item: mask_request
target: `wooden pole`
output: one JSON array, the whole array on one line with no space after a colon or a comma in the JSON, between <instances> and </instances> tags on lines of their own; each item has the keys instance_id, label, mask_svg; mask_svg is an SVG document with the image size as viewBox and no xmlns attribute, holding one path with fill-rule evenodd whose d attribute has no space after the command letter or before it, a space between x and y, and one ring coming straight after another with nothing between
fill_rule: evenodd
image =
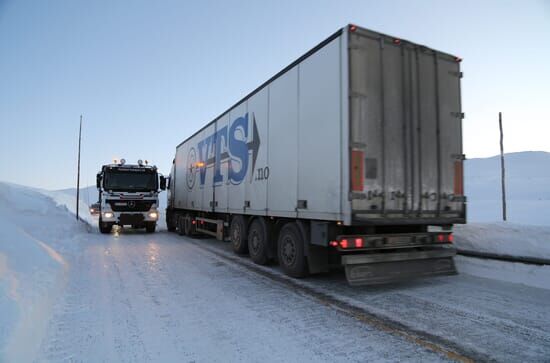
<instances>
[{"instance_id":1,"label":"wooden pole","mask_svg":"<svg viewBox=\"0 0 550 363\"><path fill-rule=\"evenodd\" d=\"M500 140L501 163L501 178L502 200L502 215L503 221L507 221L506 204L505 181L505 166L504 162L503 141L503 135L502 118L502 114L503 113L499 112L499 118Z\"/></svg>"},{"instance_id":2,"label":"wooden pole","mask_svg":"<svg viewBox=\"0 0 550 363\"><path fill-rule=\"evenodd\" d=\"M78 156L77 177L77 183L76 204L76 216L77 222L79 219L79 198L80 192L79 188L80 182L80 164L81 144L81 139L82 119L82 115L80 115L79 137L78 146Z\"/></svg>"}]
</instances>

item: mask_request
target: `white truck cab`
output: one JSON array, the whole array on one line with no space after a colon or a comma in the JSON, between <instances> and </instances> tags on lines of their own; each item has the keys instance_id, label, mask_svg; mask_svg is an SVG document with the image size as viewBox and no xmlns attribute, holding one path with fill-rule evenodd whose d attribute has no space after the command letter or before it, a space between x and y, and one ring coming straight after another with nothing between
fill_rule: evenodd
<instances>
[{"instance_id":1,"label":"white truck cab","mask_svg":"<svg viewBox=\"0 0 550 363\"><path fill-rule=\"evenodd\" d=\"M158 173L156 166L152 166L139 160L137 165L131 164L126 164L125 159L115 160L113 164L103 165L96 179L96 184L99 194L100 211L99 218L99 228L101 233L110 233L113 225L128 226L135 228L145 228L148 233L154 233L159 215L159 206L158 195L161 190L166 190L166 179Z\"/></svg>"}]
</instances>

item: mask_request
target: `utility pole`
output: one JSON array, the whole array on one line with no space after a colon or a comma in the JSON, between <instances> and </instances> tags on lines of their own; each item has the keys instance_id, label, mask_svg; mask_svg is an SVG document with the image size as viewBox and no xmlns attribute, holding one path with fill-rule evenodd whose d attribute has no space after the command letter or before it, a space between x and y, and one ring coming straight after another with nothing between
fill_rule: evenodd
<instances>
[{"instance_id":1,"label":"utility pole","mask_svg":"<svg viewBox=\"0 0 550 363\"><path fill-rule=\"evenodd\" d=\"M78 156L77 177L77 183L76 204L76 216L77 222L79 219L79 198L80 192L79 188L80 182L80 160L81 144L81 140L82 120L82 115L80 115L79 137L78 146Z\"/></svg>"},{"instance_id":2,"label":"utility pole","mask_svg":"<svg viewBox=\"0 0 550 363\"><path fill-rule=\"evenodd\" d=\"M500 140L501 163L501 178L502 200L502 215L503 221L507 221L506 208L506 204L505 181L505 167L504 163L503 140L503 135L502 118L502 114L503 113L499 112L499 118Z\"/></svg>"}]
</instances>

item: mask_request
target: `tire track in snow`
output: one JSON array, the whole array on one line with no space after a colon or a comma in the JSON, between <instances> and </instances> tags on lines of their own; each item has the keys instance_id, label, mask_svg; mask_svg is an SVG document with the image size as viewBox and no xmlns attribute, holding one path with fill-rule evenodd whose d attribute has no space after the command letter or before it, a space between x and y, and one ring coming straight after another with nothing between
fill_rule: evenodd
<instances>
[{"instance_id":1,"label":"tire track in snow","mask_svg":"<svg viewBox=\"0 0 550 363\"><path fill-rule=\"evenodd\" d=\"M401 323L373 313L332 296L299 283L292 279L276 273L271 269L256 265L251 262L246 260L241 257L222 252L220 249L207 246L189 238L192 244L213 254L224 260L228 260L250 271L290 288L295 292L312 298L318 302L343 314L382 331L405 339L409 341L455 361L462 362L488 361L492 360L489 356L458 345L443 338L421 331L414 330L406 326Z\"/></svg>"}]
</instances>

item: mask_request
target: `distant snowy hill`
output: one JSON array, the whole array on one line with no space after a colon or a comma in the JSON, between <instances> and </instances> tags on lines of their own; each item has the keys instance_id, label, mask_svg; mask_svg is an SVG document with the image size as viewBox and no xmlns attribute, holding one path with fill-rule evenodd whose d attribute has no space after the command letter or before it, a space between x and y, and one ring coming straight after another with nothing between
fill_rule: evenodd
<instances>
[{"instance_id":1,"label":"distant snowy hill","mask_svg":"<svg viewBox=\"0 0 550 363\"><path fill-rule=\"evenodd\" d=\"M506 185L508 221L522 224L545 225L550 225L550 153L546 152L529 151L505 154ZM502 220L501 201L500 155L488 158L479 158L467 160L465 164L465 192L468 198L468 222L490 222Z\"/></svg>"}]
</instances>

